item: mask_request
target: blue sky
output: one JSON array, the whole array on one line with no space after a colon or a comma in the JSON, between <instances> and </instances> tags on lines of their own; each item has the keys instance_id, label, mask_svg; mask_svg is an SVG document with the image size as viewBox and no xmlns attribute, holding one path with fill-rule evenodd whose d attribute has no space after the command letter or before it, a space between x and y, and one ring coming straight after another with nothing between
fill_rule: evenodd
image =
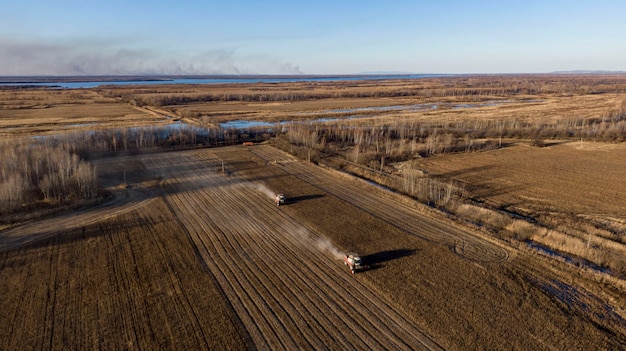
<instances>
[{"instance_id":1,"label":"blue sky","mask_svg":"<svg viewBox=\"0 0 626 351\"><path fill-rule=\"evenodd\" d=\"M159 74L352 74L364 72L461 73L537 73L568 70L626 70L626 1L617 0L525 1L403 1L399 0L293 1L275 0L253 1L232 0L211 1L55 0L0 0L0 75Z\"/></svg>"}]
</instances>

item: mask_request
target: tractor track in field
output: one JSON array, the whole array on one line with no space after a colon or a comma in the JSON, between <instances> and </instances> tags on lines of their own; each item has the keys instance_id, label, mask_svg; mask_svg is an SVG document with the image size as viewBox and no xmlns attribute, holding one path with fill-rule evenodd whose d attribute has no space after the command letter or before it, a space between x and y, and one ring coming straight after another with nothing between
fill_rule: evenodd
<instances>
[{"instance_id":1,"label":"tractor track in field","mask_svg":"<svg viewBox=\"0 0 626 351\"><path fill-rule=\"evenodd\" d=\"M119 193L110 200L96 206L87 209L71 211L69 213L58 216L53 216L47 219L31 221L23 224L5 229L0 231L0 252L9 250L46 239L56 234L60 231L67 231L76 228L88 226L129 212L140 208L146 205L151 201L153 196L152 192L148 189L141 187L134 189L128 189L123 193Z\"/></svg>"},{"instance_id":2,"label":"tractor track in field","mask_svg":"<svg viewBox=\"0 0 626 351\"><path fill-rule=\"evenodd\" d=\"M449 224L421 214L415 209L405 205L393 198L397 194L390 193L359 179L334 176L318 167L302 162L293 162L292 156L287 155L276 149L267 147L260 147L250 151L255 155L265 160L269 164L273 164L279 167L284 171L327 193L332 195L372 215L405 232L429 241L449 246L455 253L472 260L483 262L494 262L507 260L509 256L507 250L491 242L472 235Z\"/></svg>"},{"instance_id":3,"label":"tractor track in field","mask_svg":"<svg viewBox=\"0 0 626 351\"><path fill-rule=\"evenodd\" d=\"M317 247L317 242L323 238L274 206L269 198L261 192L248 180L238 176L218 173L219 159L203 152L169 155L143 159L149 169L166 169L168 165L177 164L177 168L168 170L161 185L166 200L192 239L206 265L217 281L257 349L320 349L355 348L404 350L419 349L441 349L427 337L405 316L368 286L346 273L335 257ZM350 290L358 292L358 298L354 298Z\"/></svg>"},{"instance_id":4,"label":"tractor track in field","mask_svg":"<svg viewBox=\"0 0 626 351\"><path fill-rule=\"evenodd\" d=\"M228 298L214 275L209 268L191 234L179 217L167 198L164 187L164 181L159 181L159 187L163 200L168 209L174 216L180 227L185 233L190 243L194 249L194 253L213 282L218 292L224 301L228 301ZM232 304L226 306L231 314L231 318L242 340L246 345L247 349L251 350L255 348L251 341L250 336L245 327L234 311ZM188 305L193 308L193 304L191 301L187 301ZM197 321L197 314L195 314L195 317ZM207 339L203 334L203 338Z\"/></svg>"}]
</instances>

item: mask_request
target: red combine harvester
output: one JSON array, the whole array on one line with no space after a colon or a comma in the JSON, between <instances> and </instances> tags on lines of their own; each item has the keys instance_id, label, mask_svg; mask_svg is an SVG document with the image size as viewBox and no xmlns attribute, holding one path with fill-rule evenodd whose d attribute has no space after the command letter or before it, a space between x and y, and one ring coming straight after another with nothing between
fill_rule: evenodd
<instances>
[{"instance_id":1,"label":"red combine harvester","mask_svg":"<svg viewBox=\"0 0 626 351\"><path fill-rule=\"evenodd\" d=\"M276 206L280 206L281 204L285 204L286 200L285 196L282 194L276 194L275 197L275 202Z\"/></svg>"},{"instance_id":2,"label":"red combine harvester","mask_svg":"<svg viewBox=\"0 0 626 351\"><path fill-rule=\"evenodd\" d=\"M362 263L361 259L359 255L355 253L346 253L343 258L344 264L350 268L352 274L353 274L357 271L362 271L368 268L368 266L362 264Z\"/></svg>"}]
</instances>

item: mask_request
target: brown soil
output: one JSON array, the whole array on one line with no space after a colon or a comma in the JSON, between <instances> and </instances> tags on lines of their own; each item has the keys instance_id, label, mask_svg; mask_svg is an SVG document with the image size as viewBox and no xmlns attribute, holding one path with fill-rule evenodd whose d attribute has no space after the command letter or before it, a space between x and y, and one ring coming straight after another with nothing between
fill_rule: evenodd
<instances>
[{"instance_id":1,"label":"brown soil","mask_svg":"<svg viewBox=\"0 0 626 351\"><path fill-rule=\"evenodd\" d=\"M626 145L579 142L550 143L546 148L531 147L524 143L514 142L510 147L479 153L452 154L420 159L419 166L434 175L459 180L466 184L466 189L471 195L496 207L506 208L530 215L546 212L557 212L569 214L604 215L612 217L626 217L626 188L617 185L626 173Z\"/></svg>"},{"instance_id":2,"label":"brown soil","mask_svg":"<svg viewBox=\"0 0 626 351\"><path fill-rule=\"evenodd\" d=\"M623 290L603 280L601 276L528 251L515 249L445 219L439 214L412 201L355 179L305 163L267 146L242 146L126 157L101 161L105 185L120 185L125 170L130 188L118 189L113 204L3 230L0 235L0 325L11 326L0 331L0 349L30 348L197 349L305 349L621 349L626 342L626 326ZM337 257L342 251L358 251L372 269L352 276ZM289 204L277 208L270 197L274 191L287 194Z\"/></svg>"},{"instance_id":3,"label":"brown soil","mask_svg":"<svg viewBox=\"0 0 626 351\"><path fill-rule=\"evenodd\" d=\"M545 147L540 148L517 142L512 142L507 147L487 152L444 155L419 160L419 166L432 176L452 179L462 184L468 195L491 208L514 213L530 218L550 231L536 229L527 237L555 250L587 259L615 270L617 275L622 275L626 270L626 207L626 189L620 185L626 171L626 145L582 142L554 142Z\"/></svg>"},{"instance_id":4,"label":"brown soil","mask_svg":"<svg viewBox=\"0 0 626 351\"><path fill-rule=\"evenodd\" d=\"M519 241L498 239L482 229L464 227L439 212L355 178L299 161L268 146L237 147L110 158L96 161L101 183L114 194L113 199L100 205L0 229L0 349L440 349L623 349L626 344L626 284L623 279L529 248ZM476 121L477 125L494 120L536 123L601 119L615 112L624 100L624 77L590 76L579 80L557 76L533 78L519 84L516 77L437 79L411 81L110 87L91 89L0 89L0 135L4 139L101 128L164 125L181 118L188 123L210 126L229 120L242 119L270 121L343 117L355 114L344 109L434 103L438 109L360 110L357 114L373 118L358 120L372 126L380 123ZM580 257L592 251L602 256L596 262L626 265L623 176L626 156L623 144L546 141L547 147L529 147L526 142L504 140L505 148L484 152L446 155L417 159L420 168L431 176L462 182L469 196L493 208L524 214L553 230L529 233L531 239ZM371 269L352 276L337 257L344 251L358 251ZM290 203L277 209L270 198L273 192L285 193ZM527 86L534 86L534 93L525 93Z\"/></svg>"}]
</instances>

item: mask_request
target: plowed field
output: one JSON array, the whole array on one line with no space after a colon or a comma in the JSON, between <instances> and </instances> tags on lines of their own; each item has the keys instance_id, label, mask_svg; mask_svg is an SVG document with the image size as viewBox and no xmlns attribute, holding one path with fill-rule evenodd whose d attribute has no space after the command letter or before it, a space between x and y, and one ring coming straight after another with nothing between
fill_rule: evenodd
<instances>
[{"instance_id":1,"label":"plowed field","mask_svg":"<svg viewBox=\"0 0 626 351\"><path fill-rule=\"evenodd\" d=\"M609 294L567 265L513 249L458 226L426 208L376 186L296 160L266 145L197 150L127 157L102 161L98 166L108 186L120 182L126 170L131 188L119 190L116 200L96 208L0 231L0 326L0 349L96 348L156 349L160 348L201 349L455 349L618 349L626 343L626 325L621 307L612 305ZM357 250L371 269L353 276L341 263L340 253ZM271 198L274 192L286 193L289 203L276 208Z\"/></svg>"}]
</instances>

